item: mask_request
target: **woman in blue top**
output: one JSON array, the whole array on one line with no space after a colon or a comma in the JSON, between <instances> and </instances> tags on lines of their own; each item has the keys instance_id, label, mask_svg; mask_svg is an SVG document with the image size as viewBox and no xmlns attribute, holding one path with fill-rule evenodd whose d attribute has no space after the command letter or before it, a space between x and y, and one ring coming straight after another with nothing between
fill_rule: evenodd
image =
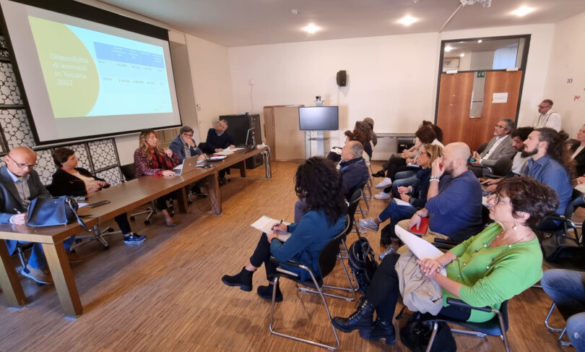
<instances>
[{"instance_id":1,"label":"woman in blue top","mask_svg":"<svg viewBox=\"0 0 585 352\"><path fill-rule=\"evenodd\" d=\"M320 252L328 242L343 230L345 226L345 216L347 208L344 198L342 178L330 160L317 157L312 157L298 167L295 178L295 190L299 198L304 198L308 207L308 211L298 223L284 224L274 224L272 233L263 233L247 265L237 274L232 276L224 275L221 282L229 286L239 286L241 290L252 291L252 277L254 272L264 263L269 285L258 287L257 292L261 298L271 299L273 290L272 281L276 272L276 265L270 259L272 255L280 262L292 260L309 267L318 278L320 274L318 264L318 257ZM278 241L277 236L278 231L291 233L290 238L285 242ZM295 268L286 268L301 274L301 279L306 280L308 274ZM276 301L282 301L282 294L277 287Z\"/></svg>"}]
</instances>

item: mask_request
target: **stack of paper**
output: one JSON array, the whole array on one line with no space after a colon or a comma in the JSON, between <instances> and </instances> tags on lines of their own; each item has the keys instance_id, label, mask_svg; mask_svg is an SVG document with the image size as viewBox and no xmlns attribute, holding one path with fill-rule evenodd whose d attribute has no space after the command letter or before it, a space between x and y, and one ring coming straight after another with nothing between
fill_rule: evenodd
<instances>
[{"instance_id":1,"label":"stack of paper","mask_svg":"<svg viewBox=\"0 0 585 352\"><path fill-rule=\"evenodd\" d=\"M262 216L257 220L250 226L258 230L267 234L273 234L272 228L275 224L281 223L277 220L266 216ZM292 235L287 232L278 232L278 239L284 242ZM290 223L282 222L288 225Z\"/></svg>"}]
</instances>

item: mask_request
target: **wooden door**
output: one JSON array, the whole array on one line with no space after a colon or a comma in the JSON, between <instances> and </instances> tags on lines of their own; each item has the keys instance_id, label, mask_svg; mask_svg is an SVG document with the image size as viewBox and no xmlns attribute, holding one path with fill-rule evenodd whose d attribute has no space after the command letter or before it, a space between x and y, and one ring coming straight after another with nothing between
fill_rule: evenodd
<instances>
[{"instance_id":1,"label":"wooden door","mask_svg":"<svg viewBox=\"0 0 585 352\"><path fill-rule=\"evenodd\" d=\"M469 118L473 83L476 72L459 73L452 75L442 74L440 87L437 120L437 125L443 129L445 144L457 141L466 142L472 150L476 150L482 144L487 142L492 138L495 124L503 118L509 118L516 121L516 116L522 75L522 71L491 71L486 73L484 92L484 101L481 116L476 118ZM508 93L507 101L503 103L493 102L494 93Z\"/></svg>"}]
</instances>

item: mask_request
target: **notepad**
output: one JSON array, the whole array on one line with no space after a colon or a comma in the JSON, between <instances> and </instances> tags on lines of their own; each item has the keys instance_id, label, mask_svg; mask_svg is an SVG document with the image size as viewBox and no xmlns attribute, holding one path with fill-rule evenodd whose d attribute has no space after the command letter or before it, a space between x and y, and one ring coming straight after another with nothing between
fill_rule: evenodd
<instances>
[{"instance_id":1,"label":"notepad","mask_svg":"<svg viewBox=\"0 0 585 352\"><path fill-rule=\"evenodd\" d=\"M262 216L254 222L250 226L260 231L265 233L270 234L274 233L271 228L276 224L280 223L280 221L266 216ZM286 242L291 235L289 232L278 232L278 239L283 242ZM291 224L286 222L282 222L288 225Z\"/></svg>"},{"instance_id":2,"label":"notepad","mask_svg":"<svg viewBox=\"0 0 585 352\"><path fill-rule=\"evenodd\" d=\"M236 147L234 148L227 148L219 152L213 153L216 154L220 155L224 155L226 156L231 154L237 151L242 150L245 148L240 148Z\"/></svg>"},{"instance_id":3,"label":"notepad","mask_svg":"<svg viewBox=\"0 0 585 352\"><path fill-rule=\"evenodd\" d=\"M396 224L395 229L395 233L400 239L418 259L422 259L429 258L434 259L439 257L444 254L437 248L430 243L414 234L409 232ZM446 269L442 267L441 274L446 275Z\"/></svg>"},{"instance_id":4,"label":"notepad","mask_svg":"<svg viewBox=\"0 0 585 352\"><path fill-rule=\"evenodd\" d=\"M429 224L429 218L427 217L421 217L421 221L418 230L415 226L409 229L412 233L423 235L427 232Z\"/></svg>"}]
</instances>

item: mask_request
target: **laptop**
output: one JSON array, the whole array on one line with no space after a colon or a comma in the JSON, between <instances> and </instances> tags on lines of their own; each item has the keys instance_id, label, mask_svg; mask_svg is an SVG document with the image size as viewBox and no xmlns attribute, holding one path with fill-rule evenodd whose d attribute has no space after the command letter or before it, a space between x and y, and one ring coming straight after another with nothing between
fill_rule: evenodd
<instances>
[{"instance_id":1,"label":"laptop","mask_svg":"<svg viewBox=\"0 0 585 352\"><path fill-rule=\"evenodd\" d=\"M184 159L183 164L180 165L174 168L175 174L175 176L180 176L186 173L188 173L196 169L197 165L197 161L198 157L196 155L195 157L191 157Z\"/></svg>"}]
</instances>

